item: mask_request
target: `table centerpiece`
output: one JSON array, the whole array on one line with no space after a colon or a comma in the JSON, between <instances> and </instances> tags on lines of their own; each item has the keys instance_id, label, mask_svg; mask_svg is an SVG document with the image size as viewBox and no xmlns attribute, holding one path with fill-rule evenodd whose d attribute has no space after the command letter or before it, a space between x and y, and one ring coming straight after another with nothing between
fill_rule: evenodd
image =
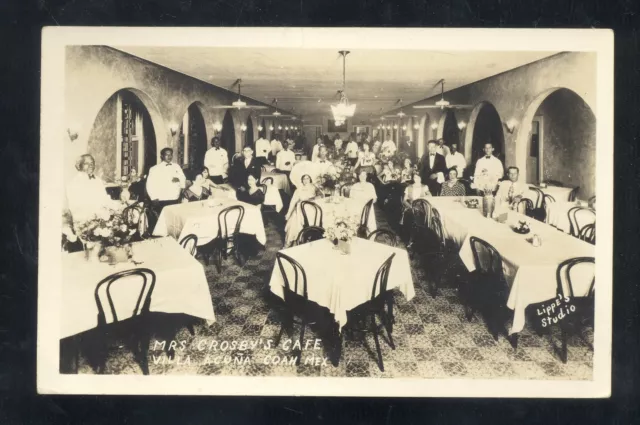
<instances>
[{"instance_id":1,"label":"table centerpiece","mask_svg":"<svg viewBox=\"0 0 640 425\"><path fill-rule=\"evenodd\" d=\"M336 217L330 225L325 229L325 237L333 243L335 248L341 251L341 253L345 255L350 254L350 245L351 241L356 235L358 224L352 217Z\"/></svg>"}]
</instances>

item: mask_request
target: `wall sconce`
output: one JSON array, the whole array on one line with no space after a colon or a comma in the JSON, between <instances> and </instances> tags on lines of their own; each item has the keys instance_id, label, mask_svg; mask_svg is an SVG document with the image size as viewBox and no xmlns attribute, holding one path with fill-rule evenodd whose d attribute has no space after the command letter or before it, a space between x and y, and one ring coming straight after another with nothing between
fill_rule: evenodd
<instances>
[{"instance_id":1,"label":"wall sconce","mask_svg":"<svg viewBox=\"0 0 640 425\"><path fill-rule=\"evenodd\" d=\"M242 132L245 132L247 130L247 126L244 124L242 124L240 128Z\"/></svg>"},{"instance_id":2,"label":"wall sconce","mask_svg":"<svg viewBox=\"0 0 640 425\"><path fill-rule=\"evenodd\" d=\"M214 123L213 127L216 132L220 132L221 131L223 126L222 125L221 123L217 122L215 123Z\"/></svg>"},{"instance_id":3,"label":"wall sconce","mask_svg":"<svg viewBox=\"0 0 640 425\"><path fill-rule=\"evenodd\" d=\"M289 127L287 126L285 126L285 130L288 131L289 129Z\"/></svg>"},{"instance_id":4,"label":"wall sconce","mask_svg":"<svg viewBox=\"0 0 640 425\"><path fill-rule=\"evenodd\" d=\"M272 124L269 128L270 131L274 131L274 127Z\"/></svg>"},{"instance_id":5,"label":"wall sconce","mask_svg":"<svg viewBox=\"0 0 640 425\"><path fill-rule=\"evenodd\" d=\"M407 130L407 126L405 125L403 125L402 128L403 131L406 131Z\"/></svg>"},{"instance_id":6,"label":"wall sconce","mask_svg":"<svg viewBox=\"0 0 640 425\"><path fill-rule=\"evenodd\" d=\"M467 124L465 123L467 122L461 121L458 124L458 128L461 130L465 129Z\"/></svg>"},{"instance_id":7,"label":"wall sconce","mask_svg":"<svg viewBox=\"0 0 640 425\"><path fill-rule=\"evenodd\" d=\"M175 136L177 133L178 129L178 125L174 123L175 124L171 124L169 128L172 136Z\"/></svg>"},{"instance_id":8,"label":"wall sconce","mask_svg":"<svg viewBox=\"0 0 640 425\"><path fill-rule=\"evenodd\" d=\"M394 130L397 130L398 129L398 125L396 124L394 124L393 127Z\"/></svg>"},{"instance_id":9,"label":"wall sconce","mask_svg":"<svg viewBox=\"0 0 640 425\"><path fill-rule=\"evenodd\" d=\"M420 129L420 125L416 123L413 127L414 130L418 130Z\"/></svg>"},{"instance_id":10,"label":"wall sconce","mask_svg":"<svg viewBox=\"0 0 640 425\"><path fill-rule=\"evenodd\" d=\"M513 133L518 123L514 118L512 118L505 122L503 122L503 124L508 133Z\"/></svg>"},{"instance_id":11,"label":"wall sconce","mask_svg":"<svg viewBox=\"0 0 640 425\"><path fill-rule=\"evenodd\" d=\"M280 124L278 127L279 132L280 131L282 130L282 126Z\"/></svg>"},{"instance_id":12,"label":"wall sconce","mask_svg":"<svg viewBox=\"0 0 640 425\"><path fill-rule=\"evenodd\" d=\"M391 126L389 125L387 125L386 128L387 130L391 130Z\"/></svg>"},{"instance_id":13,"label":"wall sconce","mask_svg":"<svg viewBox=\"0 0 640 425\"><path fill-rule=\"evenodd\" d=\"M259 132L263 131L264 128L260 125L257 127Z\"/></svg>"},{"instance_id":14,"label":"wall sconce","mask_svg":"<svg viewBox=\"0 0 640 425\"><path fill-rule=\"evenodd\" d=\"M69 137L72 143L74 141L78 138L78 131L73 131L68 128L67 130Z\"/></svg>"},{"instance_id":15,"label":"wall sconce","mask_svg":"<svg viewBox=\"0 0 640 425\"><path fill-rule=\"evenodd\" d=\"M438 124L434 122L435 123L432 123L430 127L432 130L436 130L438 128Z\"/></svg>"}]
</instances>

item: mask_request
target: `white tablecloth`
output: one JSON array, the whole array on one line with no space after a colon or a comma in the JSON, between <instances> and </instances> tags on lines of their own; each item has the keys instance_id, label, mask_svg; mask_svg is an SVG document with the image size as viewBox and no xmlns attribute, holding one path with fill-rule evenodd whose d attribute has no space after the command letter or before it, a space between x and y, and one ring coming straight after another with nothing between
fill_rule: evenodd
<instances>
[{"instance_id":1,"label":"white tablecloth","mask_svg":"<svg viewBox=\"0 0 640 425\"><path fill-rule=\"evenodd\" d=\"M409 301L415 294L408 255L406 251L386 245L355 237L351 243L351 252L348 256L340 253L330 241L323 239L280 251L298 261L304 269L307 277L307 287L309 300L329 309L342 329L346 323L348 311L370 300L375 276L379 268L392 254L396 253L391 266L387 286L388 290L398 288ZM270 282L271 292L284 299L284 280L276 260ZM284 262L291 286L293 283L293 274L288 267L288 263ZM302 285L298 285L298 292L302 295Z\"/></svg>"},{"instance_id":2,"label":"white tablecloth","mask_svg":"<svg viewBox=\"0 0 640 425\"><path fill-rule=\"evenodd\" d=\"M344 217L353 217L359 224L363 209L367 201L341 197L339 203L333 203L328 200L331 198L324 198L314 199L313 201L322 208L323 214L323 227L325 228L332 224L337 216ZM286 225L286 246L290 245L291 242L295 241L299 233L303 229L304 219L298 203L295 211L291 216ZM377 229L373 204L368 218L367 227L368 234ZM312 215L308 217L310 222L313 222L314 217L310 209L307 209L307 213Z\"/></svg>"},{"instance_id":3,"label":"white tablecloth","mask_svg":"<svg viewBox=\"0 0 640 425\"><path fill-rule=\"evenodd\" d=\"M511 211L505 224L483 217L479 209L469 209L452 199L434 197L429 199L442 216L445 235L460 246L459 255L469 271L476 270L469 240L472 235L488 242L498 250L503 260L503 268L510 290L507 306L515 312L510 333L520 332L524 328L525 318L525 308L530 304L542 302L556 297L557 284L556 279L557 266L566 259L577 257L595 257L595 246L561 232L551 226ZM526 235L515 234L510 226L515 224L520 220L528 220L532 231ZM528 240L534 234L540 235L543 245L535 248ZM591 283L590 278L574 283L578 288Z\"/></svg>"},{"instance_id":4,"label":"white tablecloth","mask_svg":"<svg viewBox=\"0 0 640 425\"><path fill-rule=\"evenodd\" d=\"M210 292L202 265L172 238L161 238L132 244L134 259L142 264L137 265L131 262L117 264L112 266L107 263L91 263L85 260L83 252L62 255L62 263L61 339L96 327L98 311L94 296L95 287L103 279L116 272L137 268L149 268L156 273L156 284L151 300L150 311L170 313L182 313L205 319L211 323L216 320ZM141 278L129 277L130 281L113 284L111 291L119 320L131 317L141 286ZM102 297L108 323L112 320L106 296Z\"/></svg>"},{"instance_id":5,"label":"white tablecloth","mask_svg":"<svg viewBox=\"0 0 640 425\"><path fill-rule=\"evenodd\" d=\"M572 207L578 206L577 202L571 202L566 201L562 202L550 202L546 204L546 223L563 231L566 233L570 233L570 222L568 216L568 212Z\"/></svg>"},{"instance_id":6,"label":"white tablecloth","mask_svg":"<svg viewBox=\"0 0 640 425\"><path fill-rule=\"evenodd\" d=\"M163 208L153 232L154 236L171 236L179 241L187 235L194 234L198 237L198 245L205 245L218 235L218 214L222 209L235 205L243 205L245 212L240 229L241 233L255 235L257 239L263 246L266 242L266 236L260 208L261 207L230 199L216 198L217 199L171 205ZM231 222L235 222L236 214L228 214L229 231L233 229Z\"/></svg>"},{"instance_id":7,"label":"white tablecloth","mask_svg":"<svg viewBox=\"0 0 640 425\"><path fill-rule=\"evenodd\" d=\"M265 178L269 177L273 178L273 186L279 190L283 190L287 194L291 195L291 190L288 177L286 174L279 173L273 172L263 172L261 176L261 182L264 182Z\"/></svg>"}]
</instances>

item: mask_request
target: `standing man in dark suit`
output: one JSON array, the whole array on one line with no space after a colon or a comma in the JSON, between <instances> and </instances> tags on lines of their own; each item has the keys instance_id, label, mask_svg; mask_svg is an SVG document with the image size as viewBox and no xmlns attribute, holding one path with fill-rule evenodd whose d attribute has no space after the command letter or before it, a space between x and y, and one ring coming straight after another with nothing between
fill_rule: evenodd
<instances>
[{"instance_id":1,"label":"standing man in dark suit","mask_svg":"<svg viewBox=\"0 0 640 425\"><path fill-rule=\"evenodd\" d=\"M403 141L401 142L399 147L399 151L408 155L411 160L412 164L415 164L416 158L417 157L416 152L416 148L415 144L410 138L410 136L405 136Z\"/></svg>"},{"instance_id":2,"label":"standing man in dark suit","mask_svg":"<svg viewBox=\"0 0 640 425\"><path fill-rule=\"evenodd\" d=\"M261 176L261 165L257 159L253 157L253 149L247 145L242 152L242 157L237 158L232 166L232 169L229 177L231 185L236 189L247 185L248 177L249 175L253 175L259 183L260 182Z\"/></svg>"},{"instance_id":3,"label":"standing man in dark suit","mask_svg":"<svg viewBox=\"0 0 640 425\"><path fill-rule=\"evenodd\" d=\"M445 157L437 153L438 143L434 140L430 140L428 143L428 152L421 158L418 166L420 175L422 180L429 188L432 195L438 196L440 192L440 188L447 170ZM442 173L441 179L442 181L438 182L438 173Z\"/></svg>"}]
</instances>

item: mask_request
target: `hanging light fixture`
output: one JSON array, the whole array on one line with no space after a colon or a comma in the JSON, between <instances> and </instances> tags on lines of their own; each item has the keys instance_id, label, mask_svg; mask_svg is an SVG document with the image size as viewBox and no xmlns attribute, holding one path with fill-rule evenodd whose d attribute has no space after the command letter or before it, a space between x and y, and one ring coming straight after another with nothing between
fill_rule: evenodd
<instances>
[{"instance_id":1,"label":"hanging light fixture","mask_svg":"<svg viewBox=\"0 0 640 425\"><path fill-rule=\"evenodd\" d=\"M353 117L355 113L356 104L349 104L348 98L346 94L346 56L351 52L347 51L339 51L339 54L342 55L343 61L343 81L342 90L339 91L340 99L338 103L334 105L331 105L331 110L335 121L340 121L344 124L345 119Z\"/></svg>"}]
</instances>

